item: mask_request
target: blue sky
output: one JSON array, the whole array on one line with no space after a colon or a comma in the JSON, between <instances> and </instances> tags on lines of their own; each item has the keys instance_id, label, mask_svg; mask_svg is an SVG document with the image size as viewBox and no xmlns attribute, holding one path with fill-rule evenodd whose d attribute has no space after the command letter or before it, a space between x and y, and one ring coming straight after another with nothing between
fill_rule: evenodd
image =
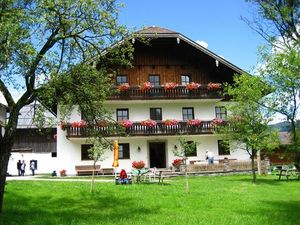
<instances>
[{"instance_id":1,"label":"blue sky","mask_svg":"<svg viewBox=\"0 0 300 225\"><path fill-rule=\"evenodd\" d=\"M243 0L152 0L118 0L126 5L121 9L119 17L119 22L126 25L129 29L140 29L145 26L150 26L154 25L176 31L195 41L205 41L208 45L208 49L221 56L242 69L248 71L252 70L258 62L257 50L259 46L265 43L264 40L243 21L241 19L241 15L250 19L252 14L251 9L252 5Z\"/></svg>"}]
</instances>

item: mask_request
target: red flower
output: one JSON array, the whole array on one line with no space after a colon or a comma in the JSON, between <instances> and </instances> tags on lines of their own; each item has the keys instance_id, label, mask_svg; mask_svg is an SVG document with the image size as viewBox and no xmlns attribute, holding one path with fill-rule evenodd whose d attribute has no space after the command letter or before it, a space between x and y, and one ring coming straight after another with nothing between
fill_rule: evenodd
<instances>
[{"instance_id":1,"label":"red flower","mask_svg":"<svg viewBox=\"0 0 300 225\"><path fill-rule=\"evenodd\" d=\"M189 90L195 90L199 88L200 86L200 84L192 82L188 84L187 83L186 88Z\"/></svg>"},{"instance_id":2,"label":"red flower","mask_svg":"<svg viewBox=\"0 0 300 225\"><path fill-rule=\"evenodd\" d=\"M86 127L87 123L86 125L86 121L82 120L78 122L72 122L71 125L73 128L82 128Z\"/></svg>"},{"instance_id":3,"label":"red flower","mask_svg":"<svg viewBox=\"0 0 300 225\"><path fill-rule=\"evenodd\" d=\"M120 84L118 87L119 90L122 91L127 91L130 87L128 83L123 83L125 84Z\"/></svg>"},{"instance_id":4,"label":"red flower","mask_svg":"<svg viewBox=\"0 0 300 225\"><path fill-rule=\"evenodd\" d=\"M124 121L119 121L119 124L124 127L127 128L131 127L133 124L133 122L128 120L122 120Z\"/></svg>"},{"instance_id":5,"label":"red flower","mask_svg":"<svg viewBox=\"0 0 300 225\"><path fill-rule=\"evenodd\" d=\"M148 120L141 121L140 124L143 126L152 127L156 126L157 122L153 120L148 119Z\"/></svg>"},{"instance_id":6,"label":"red flower","mask_svg":"<svg viewBox=\"0 0 300 225\"><path fill-rule=\"evenodd\" d=\"M201 122L201 120L197 119L191 119L187 121L187 125L200 126Z\"/></svg>"},{"instance_id":7,"label":"red flower","mask_svg":"<svg viewBox=\"0 0 300 225\"><path fill-rule=\"evenodd\" d=\"M216 118L212 120L212 124L215 125L223 125L224 124L224 120L219 118Z\"/></svg>"},{"instance_id":8,"label":"red flower","mask_svg":"<svg viewBox=\"0 0 300 225\"><path fill-rule=\"evenodd\" d=\"M178 86L178 84L173 82L168 82L170 83L166 83L165 86L164 84L165 90L169 90L174 89Z\"/></svg>"},{"instance_id":9,"label":"red flower","mask_svg":"<svg viewBox=\"0 0 300 225\"><path fill-rule=\"evenodd\" d=\"M178 125L179 122L177 120L173 119L168 119L164 121L163 120L163 124L166 126L174 126Z\"/></svg>"},{"instance_id":10,"label":"red flower","mask_svg":"<svg viewBox=\"0 0 300 225\"><path fill-rule=\"evenodd\" d=\"M221 83L210 83L207 85L207 89L210 90L217 90L221 89Z\"/></svg>"},{"instance_id":11,"label":"red flower","mask_svg":"<svg viewBox=\"0 0 300 225\"><path fill-rule=\"evenodd\" d=\"M150 82L145 82L140 86L140 90L145 91L150 89L154 86L153 85L152 86Z\"/></svg>"},{"instance_id":12,"label":"red flower","mask_svg":"<svg viewBox=\"0 0 300 225\"><path fill-rule=\"evenodd\" d=\"M135 161L132 163L132 167L136 169L143 169L145 167L145 163L142 161Z\"/></svg>"},{"instance_id":13,"label":"red flower","mask_svg":"<svg viewBox=\"0 0 300 225\"><path fill-rule=\"evenodd\" d=\"M64 129L65 131L67 124L65 121L61 121L60 123L60 127L63 131Z\"/></svg>"},{"instance_id":14,"label":"red flower","mask_svg":"<svg viewBox=\"0 0 300 225\"><path fill-rule=\"evenodd\" d=\"M174 159L172 163L173 166L178 166L182 164L182 159Z\"/></svg>"}]
</instances>

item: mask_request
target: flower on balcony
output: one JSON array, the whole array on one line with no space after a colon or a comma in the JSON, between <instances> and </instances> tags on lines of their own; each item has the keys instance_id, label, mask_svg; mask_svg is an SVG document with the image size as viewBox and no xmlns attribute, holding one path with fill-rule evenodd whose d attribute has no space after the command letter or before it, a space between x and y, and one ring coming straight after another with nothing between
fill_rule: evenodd
<instances>
[{"instance_id":1,"label":"flower on balcony","mask_svg":"<svg viewBox=\"0 0 300 225\"><path fill-rule=\"evenodd\" d=\"M221 89L221 83L210 83L212 82L208 83L207 88L209 90L217 90Z\"/></svg>"},{"instance_id":2,"label":"flower on balcony","mask_svg":"<svg viewBox=\"0 0 300 225\"><path fill-rule=\"evenodd\" d=\"M187 121L187 125L196 126L200 126L201 122L201 120L197 119L191 119Z\"/></svg>"},{"instance_id":3,"label":"flower on balcony","mask_svg":"<svg viewBox=\"0 0 300 225\"><path fill-rule=\"evenodd\" d=\"M125 120L117 122L122 126L126 128L130 128L133 124L133 122L128 120Z\"/></svg>"},{"instance_id":4,"label":"flower on balcony","mask_svg":"<svg viewBox=\"0 0 300 225\"><path fill-rule=\"evenodd\" d=\"M173 166L180 166L182 163L182 159L174 159L172 163Z\"/></svg>"},{"instance_id":5,"label":"flower on balcony","mask_svg":"<svg viewBox=\"0 0 300 225\"><path fill-rule=\"evenodd\" d=\"M64 131L66 129L67 123L68 122L62 121L60 123L60 128Z\"/></svg>"},{"instance_id":6,"label":"flower on balcony","mask_svg":"<svg viewBox=\"0 0 300 225\"><path fill-rule=\"evenodd\" d=\"M140 86L140 90L145 91L150 89L154 86L149 82L145 82Z\"/></svg>"},{"instance_id":7,"label":"flower on balcony","mask_svg":"<svg viewBox=\"0 0 300 225\"><path fill-rule=\"evenodd\" d=\"M104 120L100 120L96 122L97 127L107 127L109 123L108 121Z\"/></svg>"},{"instance_id":8,"label":"flower on balcony","mask_svg":"<svg viewBox=\"0 0 300 225\"><path fill-rule=\"evenodd\" d=\"M166 83L164 86L165 90L170 90L175 89L178 85L179 84L172 82L168 82L170 83Z\"/></svg>"},{"instance_id":9,"label":"flower on balcony","mask_svg":"<svg viewBox=\"0 0 300 225\"><path fill-rule=\"evenodd\" d=\"M163 120L163 124L166 126L174 126L178 125L179 122L175 119L168 119L164 121Z\"/></svg>"},{"instance_id":10,"label":"flower on balcony","mask_svg":"<svg viewBox=\"0 0 300 225\"><path fill-rule=\"evenodd\" d=\"M139 170L143 169L145 167L145 163L141 160L142 161L135 161L132 163L132 167Z\"/></svg>"},{"instance_id":11,"label":"flower on balcony","mask_svg":"<svg viewBox=\"0 0 300 225\"><path fill-rule=\"evenodd\" d=\"M152 127L156 126L157 122L153 120L149 119L147 120L142 121L139 123L143 126Z\"/></svg>"},{"instance_id":12,"label":"flower on balcony","mask_svg":"<svg viewBox=\"0 0 300 225\"><path fill-rule=\"evenodd\" d=\"M120 84L118 87L118 90L122 92L123 91L127 91L130 87L131 86L127 83L122 83L124 84Z\"/></svg>"},{"instance_id":13,"label":"flower on balcony","mask_svg":"<svg viewBox=\"0 0 300 225\"><path fill-rule=\"evenodd\" d=\"M82 128L86 127L87 124L86 121L82 120L77 122L76 121L71 123L71 126L74 128Z\"/></svg>"},{"instance_id":14,"label":"flower on balcony","mask_svg":"<svg viewBox=\"0 0 300 225\"><path fill-rule=\"evenodd\" d=\"M199 88L201 86L199 85L201 84L192 82L186 85L186 89L191 90L195 90Z\"/></svg>"},{"instance_id":15,"label":"flower on balcony","mask_svg":"<svg viewBox=\"0 0 300 225\"><path fill-rule=\"evenodd\" d=\"M215 125L223 125L224 124L224 120L220 118L216 118L212 120L212 124Z\"/></svg>"}]
</instances>

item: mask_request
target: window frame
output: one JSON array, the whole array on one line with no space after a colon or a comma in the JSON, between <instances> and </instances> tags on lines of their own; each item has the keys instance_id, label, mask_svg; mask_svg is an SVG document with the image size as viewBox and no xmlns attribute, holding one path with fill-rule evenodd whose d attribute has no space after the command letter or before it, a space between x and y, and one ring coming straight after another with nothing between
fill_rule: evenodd
<instances>
[{"instance_id":1,"label":"window frame","mask_svg":"<svg viewBox=\"0 0 300 225\"><path fill-rule=\"evenodd\" d=\"M117 109L116 110L116 121L120 122L119 121L129 120L129 109L127 108L119 108ZM124 116L123 113L121 117L122 119L119 119L119 113L117 113L121 111L126 111L127 112L127 116L126 119L123 119Z\"/></svg>"},{"instance_id":2,"label":"window frame","mask_svg":"<svg viewBox=\"0 0 300 225\"><path fill-rule=\"evenodd\" d=\"M189 75L181 75L181 79L180 77L181 81L181 85L184 86L190 83L191 81L191 76ZM188 78L188 82L187 83L187 79L182 79L184 78Z\"/></svg>"},{"instance_id":3,"label":"window frame","mask_svg":"<svg viewBox=\"0 0 300 225\"><path fill-rule=\"evenodd\" d=\"M218 140L217 143L218 141L218 154L221 155L228 156L226 155L231 155L230 148L230 147L228 143L224 144L226 143L222 140Z\"/></svg>"},{"instance_id":4,"label":"window frame","mask_svg":"<svg viewBox=\"0 0 300 225\"><path fill-rule=\"evenodd\" d=\"M91 160L93 159L89 157L88 154L88 148L89 150L92 146L93 148L93 144L81 144L81 161Z\"/></svg>"},{"instance_id":5,"label":"window frame","mask_svg":"<svg viewBox=\"0 0 300 225\"><path fill-rule=\"evenodd\" d=\"M119 145L118 159L130 159L130 144L128 143L121 143L117 144ZM124 152L124 146L126 146L125 150L127 151L125 155ZM122 157L119 156L123 155L122 156ZM122 149L122 154L121 152Z\"/></svg>"},{"instance_id":6,"label":"window frame","mask_svg":"<svg viewBox=\"0 0 300 225\"><path fill-rule=\"evenodd\" d=\"M116 78L116 84L117 86L123 84L128 83L128 76L127 75L119 74L121 75L117 75ZM118 78L121 78L121 80L119 83ZM126 81L124 82L122 78L125 78Z\"/></svg>"},{"instance_id":7,"label":"window frame","mask_svg":"<svg viewBox=\"0 0 300 225\"><path fill-rule=\"evenodd\" d=\"M155 87L161 86L160 85L160 75L158 74L149 74L148 79L148 80L151 84L152 85ZM152 77L157 77L158 79L158 83L155 79L154 82L152 81L151 80L150 78Z\"/></svg>"},{"instance_id":8,"label":"window frame","mask_svg":"<svg viewBox=\"0 0 300 225\"><path fill-rule=\"evenodd\" d=\"M162 121L162 108L161 108L155 107L157 108L150 108L150 119L153 120L158 121ZM151 116L153 115L151 111L154 110L155 110L155 114L154 112L155 116L155 118ZM160 111L160 115L159 115L156 114L156 110L159 110ZM158 115L158 119L157 118Z\"/></svg>"},{"instance_id":9,"label":"window frame","mask_svg":"<svg viewBox=\"0 0 300 225\"><path fill-rule=\"evenodd\" d=\"M225 106L215 106L215 114L216 118L222 119L225 120L227 119L227 110Z\"/></svg>"},{"instance_id":10,"label":"window frame","mask_svg":"<svg viewBox=\"0 0 300 225\"><path fill-rule=\"evenodd\" d=\"M183 121L187 121L188 120L196 118L194 116L194 107L183 107L182 110L182 115ZM192 110L192 114L189 113L185 114L184 111L186 110ZM192 117L189 117L190 114ZM186 120L185 118L186 116Z\"/></svg>"}]
</instances>

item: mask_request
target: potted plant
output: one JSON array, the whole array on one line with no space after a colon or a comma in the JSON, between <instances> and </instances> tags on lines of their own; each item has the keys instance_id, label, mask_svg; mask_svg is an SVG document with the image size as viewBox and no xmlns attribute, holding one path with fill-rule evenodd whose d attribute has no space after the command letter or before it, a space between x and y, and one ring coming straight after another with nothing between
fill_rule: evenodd
<instances>
[{"instance_id":1,"label":"potted plant","mask_svg":"<svg viewBox=\"0 0 300 225\"><path fill-rule=\"evenodd\" d=\"M122 120L124 121L119 121L119 124L125 128L130 128L133 124L133 122L128 120Z\"/></svg>"},{"instance_id":2,"label":"potted plant","mask_svg":"<svg viewBox=\"0 0 300 225\"><path fill-rule=\"evenodd\" d=\"M143 126L151 127L155 127L157 123L156 121L149 119L147 120L142 121L139 123Z\"/></svg>"},{"instance_id":3,"label":"potted plant","mask_svg":"<svg viewBox=\"0 0 300 225\"><path fill-rule=\"evenodd\" d=\"M199 85L201 84L192 82L188 84L187 83L186 88L187 90L192 91L197 89L201 86Z\"/></svg>"},{"instance_id":4,"label":"potted plant","mask_svg":"<svg viewBox=\"0 0 300 225\"><path fill-rule=\"evenodd\" d=\"M154 86L149 82L145 82L140 86L140 90L145 91L150 89Z\"/></svg>"},{"instance_id":5,"label":"potted plant","mask_svg":"<svg viewBox=\"0 0 300 225\"><path fill-rule=\"evenodd\" d=\"M221 83L214 83L210 82L209 84L208 82L207 89L211 91L213 90L217 90L221 89Z\"/></svg>"},{"instance_id":6,"label":"potted plant","mask_svg":"<svg viewBox=\"0 0 300 225\"><path fill-rule=\"evenodd\" d=\"M169 82L164 85L165 90L170 90L174 89L179 85L177 83L173 82Z\"/></svg>"},{"instance_id":7,"label":"potted plant","mask_svg":"<svg viewBox=\"0 0 300 225\"><path fill-rule=\"evenodd\" d=\"M191 119L187 121L187 125L194 126L200 126L201 122L201 120L197 119Z\"/></svg>"},{"instance_id":8,"label":"potted plant","mask_svg":"<svg viewBox=\"0 0 300 225\"><path fill-rule=\"evenodd\" d=\"M66 176L66 169L65 171L64 169L60 171L60 176L63 176L61 177Z\"/></svg>"},{"instance_id":9,"label":"potted plant","mask_svg":"<svg viewBox=\"0 0 300 225\"><path fill-rule=\"evenodd\" d=\"M165 126L174 126L178 125L179 122L175 119L166 119L168 120L164 120L163 123Z\"/></svg>"},{"instance_id":10,"label":"potted plant","mask_svg":"<svg viewBox=\"0 0 300 225\"><path fill-rule=\"evenodd\" d=\"M130 87L131 86L127 83L122 83L124 84L120 84L118 87L118 90L121 92L127 91Z\"/></svg>"},{"instance_id":11,"label":"potted plant","mask_svg":"<svg viewBox=\"0 0 300 225\"><path fill-rule=\"evenodd\" d=\"M174 159L172 163L173 166L176 172L179 172L180 170L180 166L182 163L182 159Z\"/></svg>"},{"instance_id":12,"label":"potted plant","mask_svg":"<svg viewBox=\"0 0 300 225\"><path fill-rule=\"evenodd\" d=\"M212 120L212 124L215 125L223 125L225 121L223 119L219 118L216 118Z\"/></svg>"}]
</instances>

